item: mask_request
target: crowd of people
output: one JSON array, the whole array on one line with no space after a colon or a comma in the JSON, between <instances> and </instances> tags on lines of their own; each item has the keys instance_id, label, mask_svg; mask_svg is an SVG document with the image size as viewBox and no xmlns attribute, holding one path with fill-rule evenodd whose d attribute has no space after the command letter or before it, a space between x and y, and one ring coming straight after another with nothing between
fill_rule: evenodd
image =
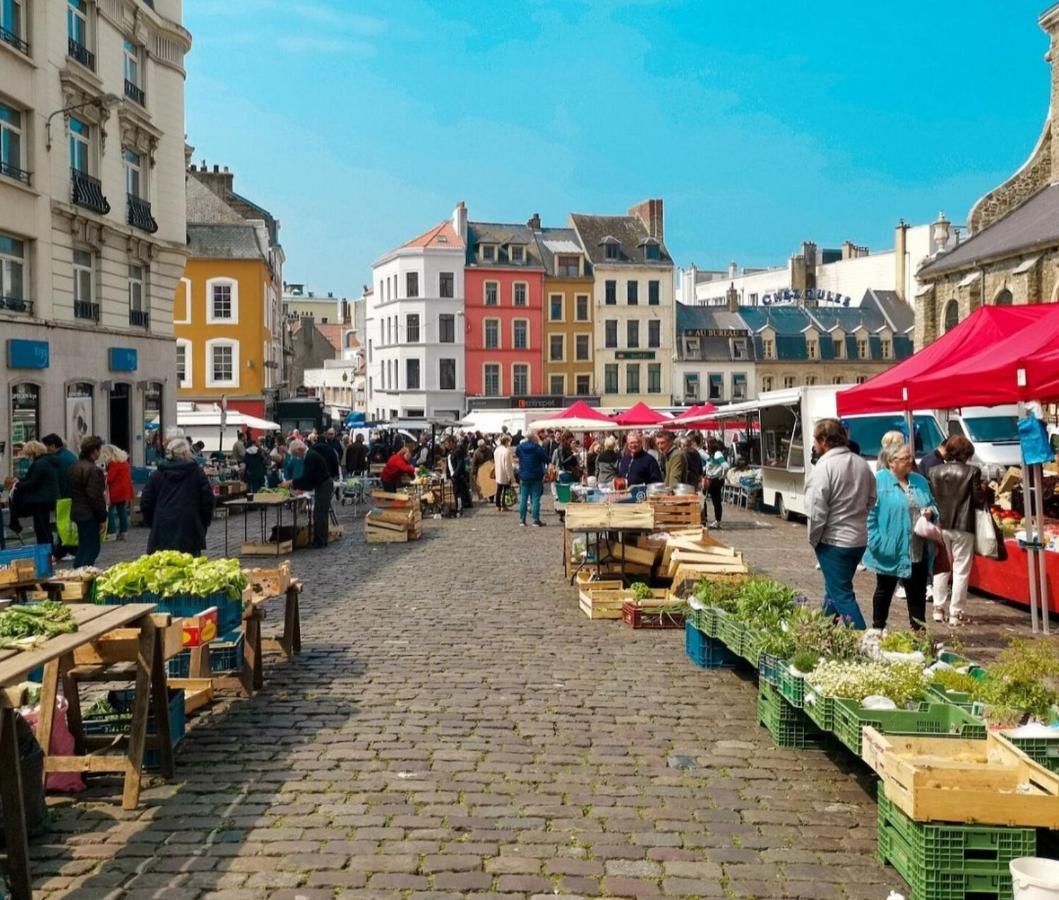
<instances>
[{"instance_id":1,"label":"crowd of people","mask_svg":"<svg viewBox=\"0 0 1059 900\"><path fill-rule=\"evenodd\" d=\"M924 629L930 593L932 621L961 625L975 546L976 511L988 508L990 496L979 467L969 464L975 450L969 439L955 434L916 464L913 450L900 430L884 434L876 470L850 448L848 436L838 419L823 419L816 424L813 435L816 460L807 486L808 536L823 575L826 607L855 627L866 628L854 591L854 576L862 565L877 576L872 601L872 628L885 629L897 585L904 589L911 628Z\"/></svg>"}]
</instances>

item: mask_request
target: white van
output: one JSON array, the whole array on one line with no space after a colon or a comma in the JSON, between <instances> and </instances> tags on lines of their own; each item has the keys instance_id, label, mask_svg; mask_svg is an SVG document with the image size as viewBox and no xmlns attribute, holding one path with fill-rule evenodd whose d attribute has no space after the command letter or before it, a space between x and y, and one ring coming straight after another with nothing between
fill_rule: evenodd
<instances>
[{"instance_id":1,"label":"white van","mask_svg":"<svg viewBox=\"0 0 1059 900\"><path fill-rule=\"evenodd\" d=\"M1021 454L1017 427L1018 419L1018 410L1015 404L991 407L967 407L943 412L949 436L962 435L974 443L975 453L972 463L979 465L988 479L999 478L1008 467L1021 465Z\"/></svg>"},{"instance_id":2,"label":"white van","mask_svg":"<svg viewBox=\"0 0 1059 900\"><path fill-rule=\"evenodd\" d=\"M809 386L761 393L756 400L721 407L716 416L720 420L756 418L759 428L757 441L750 440L748 463L753 467L760 467L762 476L762 501L773 508L786 521L792 514L807 515L805 488L812 470L811 437L807 448L803 435L811 435L818 420L837 417L835 395L853 385L827 386ZM905 415L900 412L883 412L840 418L862 455L874 468L884 433L893 430L905 430ZM916 458L931 451L945 439L934 412L917 410L914 416Z\"/></svg>"}]
</instances>

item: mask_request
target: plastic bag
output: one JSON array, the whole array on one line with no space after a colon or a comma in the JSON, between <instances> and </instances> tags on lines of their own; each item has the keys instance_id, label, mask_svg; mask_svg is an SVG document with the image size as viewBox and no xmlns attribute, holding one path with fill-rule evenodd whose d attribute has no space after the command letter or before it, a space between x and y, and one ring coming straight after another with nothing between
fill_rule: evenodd
<instances>
[{"instance_id":1,"label":"plastic bag","mask_svg":"<svg viewBox=\"0 0 1059 900\"><path fill-rule=\"evenodd\" d=\"M896 704L888 697L881 695L870 695L862 700L861 706L865 709L874 710L893 710L897 709Z\"/></svg>"},{"instance_id":2,"label":"plastic bag","mask_svg":"<svg viewBox=\"0 0 1059 900\"><path fill-rule=\"evenodd\" d=\"M61 546L72 548L78 546L79 541L77 527L71 518L72 500L68 498L60 498L56 504L56 529Z\"/></svg>"},{"instance_id":3,"label":"plastic bag","mask_svg":"<svg viewBox=\"0 0 1059 900\"><path fill-rule=\"evenodd\" d=\"M1028 415L1019 420L1018 425L1019 440L1024 461L1026 465L1035 465L1054 461L1055 457L1050 444L1045 424L1034 416Z\"/></svg>"},{"instance_id":4,"label":"plastic bag","mask_svg":"<svg viewBox=\"0 0 1059 900\"><path fill-rule=\"evenodd\" d=\"M68 726L68 701L59 695L56 699L56 708L53 720L50 740L49 755L74 756L76 752L74 738ZM79 792L86 788L80 772L54 772L46 774L45 785L47 790L69 793ZM22 714L36 735L40 706L31 710L23 709Z\"/></svg>"},{"instance_id":5,"label":"plastic bag","mask_svg":"<svg viewBox=\"0 0 1059 900\"><path fill-rule=\"evenodd\" d=\"M917 536L925 540L936 542L943 540L943 536L939 527L924 515L920 515L917 519L914 527L914 531Z\"/></svg>"}]
</instances>

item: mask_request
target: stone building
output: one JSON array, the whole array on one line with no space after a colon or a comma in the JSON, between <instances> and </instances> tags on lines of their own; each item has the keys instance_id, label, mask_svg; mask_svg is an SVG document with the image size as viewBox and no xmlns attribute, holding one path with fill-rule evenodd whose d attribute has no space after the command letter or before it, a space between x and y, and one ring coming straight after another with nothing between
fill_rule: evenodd
<instances>
[{"instance_id":1,"label":"stone building","mask_svg":"<svg viewBox=\"0 0 1059 900\"><path fill-rule=\"evenodd\" d=\"M939 337L982 304L1018 304L1059 301L1059 3L1045 11L1038 21L1051 40L1046 59L1051 67L1051 105L1044 129L1030 157L1018 171L975 203L968 219L968 239L953 245L949 224L942 215L934 225L933 255L916 273L923 286L917 295L915 341L918 348Z\"/></svg>"},{"instance_id":2,"label":"stone building","mask_svg":"<svg viewBox=\"0 0 1059 900\"><path fill-rule=\"evenodd\" d=\"M130 451L135 464L148 460L152 435L175 423L177 379L173 324L173 299L186 258L184 85L184 58L192 42L182 23L182 0L158 0L149 4L130 0L0 2L0 332L4 343L3 388L0 392L0 434L6 438L0 465L10 471L14 444L55 431L72 443L93 432Z\"/></svg>"}]
</instances>

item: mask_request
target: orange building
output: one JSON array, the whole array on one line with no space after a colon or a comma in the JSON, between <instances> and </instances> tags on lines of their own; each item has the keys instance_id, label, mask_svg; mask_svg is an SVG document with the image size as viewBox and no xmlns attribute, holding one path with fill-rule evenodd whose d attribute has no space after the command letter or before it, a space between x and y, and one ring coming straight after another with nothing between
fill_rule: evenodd
<instances>
[{"instance_id":1,"label":"orange building","mask_svg":"<svg viewBox=\"0 0 1059 900\"><path fill-rule=\"evenodd\" d=\"M538 223L535 234L546 271L544 283L544 338L543 345L545 364L544 392L555 399L557 405L564 405L573 397L584 398L596 395L594 383L593 292L592 268L574 230L566 228L540 228Z\"/></svg>"},{"instance_id":2,"label":"orange building","mask_svg":"<svg viewBox=\"0 0 1059 900\"><path fill-rule=\"evenodd\" d=\"M230 409L270 419L283 382L283 333L285 321L281 314L283 252L278 240L278 223L270 213L233 192L231 172L190 166L186 183L189 256L174 302L174 332L176 340L178 379L178 400L216 403L226 396Z\"/></svg>"}]
</instances>

